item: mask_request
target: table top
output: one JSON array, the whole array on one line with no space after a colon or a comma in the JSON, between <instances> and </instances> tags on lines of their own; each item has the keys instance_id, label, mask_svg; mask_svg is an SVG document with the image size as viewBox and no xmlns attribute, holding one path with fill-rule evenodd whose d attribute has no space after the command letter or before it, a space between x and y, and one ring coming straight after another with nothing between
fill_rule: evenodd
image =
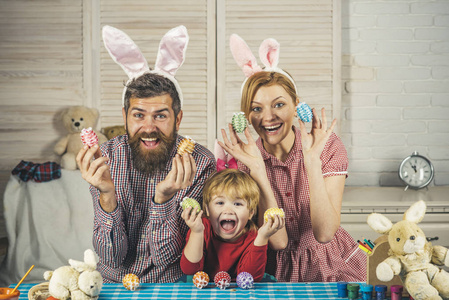
<instances>
[{"instance_id":1,"label":"table top","mask_svg":"<svg viewBox=\"0 0 449 300\"><path fill-rule=\"evenodd\" d=\"M241 289L234 283L227 289L221 290L211 283L206 287L202 289L198 289L191 283L175 283L157 284L147 283L142 285L134 292L125 289L122 284L104 284L100 295L99 300L111 300L118 299L122 300L131 299L199 299L296 299L342 299L337 297L337 283L255 283L254 288L247 290ZM28 290L36 284L20 284L19 289L21 294L19 300L24 300L28 299Z\"/></svg>"}]
</instances>

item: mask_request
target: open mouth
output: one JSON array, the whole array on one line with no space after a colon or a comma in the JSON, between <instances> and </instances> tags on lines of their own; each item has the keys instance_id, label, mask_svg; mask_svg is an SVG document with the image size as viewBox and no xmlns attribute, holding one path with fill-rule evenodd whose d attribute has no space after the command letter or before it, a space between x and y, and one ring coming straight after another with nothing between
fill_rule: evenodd
<instances>
[{"instance_id":1,"label":"open mouth","mask_svg":"<svg viewBox=\"0 0 449 300\"><path fill-rule=\"evenodd\" d=\"M143 138L142 136L141 140L144 145L149 148L152 148L156 147L159 143L159 139L157 138Z\"/></svg>"},{"instance_id":2,"label":"open mouth","mask_svg":"<svg viewBox=\"0 0 449 300\"><path fill-rule=\"evenodd\" d=\"M226 232L233 231L236 226L236 221L234 220L223 220L219 222L222 229Z\"/></svg>"},{"instance_id":3,"label":"open mouth","mask_svg":"<svg viewBox=\"0 0 449 300\"><path fill-rule=\"evenodd\" d=\"M263 126L263 127L267 132L271 133L275 132L281 128L282 126L282 124L276 124L278 125L268 126Z\"/></svg>"}]
</instances>

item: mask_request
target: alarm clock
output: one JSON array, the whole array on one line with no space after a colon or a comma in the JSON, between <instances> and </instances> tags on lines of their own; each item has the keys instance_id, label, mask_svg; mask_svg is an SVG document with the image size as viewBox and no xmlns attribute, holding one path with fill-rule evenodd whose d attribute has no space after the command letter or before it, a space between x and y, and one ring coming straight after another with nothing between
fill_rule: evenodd
<instances>
[{"instance_id":1,"label":"alarm clock","mask_svg":"<svg viewBox=\"0 0 449 300\"><path fill-rule=\"evenodd\" d=\"M401 163L399 167L399 176L402 181L407 185L405 191L409 187L413 189L420 189L428 186L432 180L434 176L434 168L430 160L423 156L418 154L419 153L415 151L413 154L405 158Z\"/></svg>"}]
</instances>

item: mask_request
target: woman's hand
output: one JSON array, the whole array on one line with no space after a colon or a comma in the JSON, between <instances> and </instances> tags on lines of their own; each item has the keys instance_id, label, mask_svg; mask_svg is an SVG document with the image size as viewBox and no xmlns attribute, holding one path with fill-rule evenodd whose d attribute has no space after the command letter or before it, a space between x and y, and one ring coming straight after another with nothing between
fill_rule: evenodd
<instances>
[{"instance_id":1,"label":"woman's hand","mask_svg":"<svg viewBox=\"0 0 449 300\"><path fill-rule=\"evenodd\" d=\"M251 170L255 170L255 168L265 167L260 151L257 146L255 141L250 134L248 128L244 129L244 133L248 143L244 143L233 129L232 124L228 124L230 136L230 139L228 139L225 129L221 129L224 143L218 141L219 145L228 153L236 159L245 165Z\"/></svg>"},{"instance_id":2,"label":"woman's hand","mask_svg":"<svg viewBox=\"0 0 449 300\"><path fill-rule=\"evenodd\" d=\"M306 164L309 160L319 160L323 150L336 124L336 119L333 120L331 126L327 129L327 120L324 107L321 110L321 120L317 115L315 108L312 109L313 114L312 127L310 132L308 134L305 124L299 119L299 123L301 135L302 148Z\"/></svg>"}]
</instances>

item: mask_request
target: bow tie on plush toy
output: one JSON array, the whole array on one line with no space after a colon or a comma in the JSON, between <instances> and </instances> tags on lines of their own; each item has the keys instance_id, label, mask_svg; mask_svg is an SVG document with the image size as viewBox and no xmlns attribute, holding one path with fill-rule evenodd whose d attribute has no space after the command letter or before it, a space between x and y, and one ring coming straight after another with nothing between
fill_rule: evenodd
<instances>
[{"instance_id":1,"label":"bow tie on plush toy","mask_svg":"<svg viewBox=\"0 0 449 300\"><path fill-rule=\"evenodd\" d=\"M221 171L228 168L234 169L238 169L237 162L234 157L233 158L230 154L226 154L223 148L218 144L217 140L215 141L214 154L217 161L217 172Z\"/></svg>"}]
</instances>

